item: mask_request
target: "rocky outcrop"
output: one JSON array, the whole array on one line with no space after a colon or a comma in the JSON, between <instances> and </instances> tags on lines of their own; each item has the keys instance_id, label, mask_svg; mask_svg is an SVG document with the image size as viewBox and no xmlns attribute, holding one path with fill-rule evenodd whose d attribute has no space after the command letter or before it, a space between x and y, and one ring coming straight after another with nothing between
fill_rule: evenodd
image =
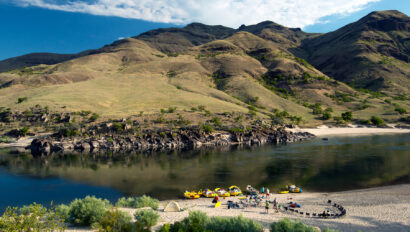
<instances>
[{"instance_id":1,"label":"rocky outcrop","mask_svg":"<svg viewBox=\"0 0 410 232\"><path fill-rule=\"evenodd\" d=\"M140 151L161 150L192 149L209 146L225 146L239 144L255 145L272 144L283 144L290 143L307 139L314 137L311 133L295 133L280 129L260 129L249 132L232 133L223 131L208 134L199 130L189 129L182 129L176 132L167 131L158 133L156 132L146 133L142 135L103 135L99 137L85 138L62 138L50 136L45 138L34 139L29 147L33 154L46 154L54 152L70 152L74 151L91 152L104 150L111 151L127 151L136 150Z\"/></svg>"}]
</instances>

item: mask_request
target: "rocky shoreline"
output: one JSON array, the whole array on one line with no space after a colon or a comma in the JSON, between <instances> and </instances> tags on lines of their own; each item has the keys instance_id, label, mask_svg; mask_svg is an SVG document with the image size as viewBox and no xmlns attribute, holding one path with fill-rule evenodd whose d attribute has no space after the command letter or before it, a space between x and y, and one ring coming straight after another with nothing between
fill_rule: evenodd
<instances>
[{"instance_id":1,"label":"rocky shoreline","mask_svg":"<svg viewBox=\"0 0 410 232\"><path fill-rule=\"evenodd\" d=\"M108 135L108 134L86 138L82 137L65 138L51 135L43 138L35 138L27 148L31 150L32 154L43 155L41 154L75 152L92 152L111 151L115 152L134 151L155 151L168 150L191 149L196 149L204 147L212 147L236 145L255 145L257 146L265 144L285 144L313 138L313 134L306 132L291 132L281 128L277 129L269 129L260 128L247 132L241 132L235 133L224 131L208 133L195 129L181 129L177 131L151 132L147 132L141 135Z\"/></svg>"}]
</instances>

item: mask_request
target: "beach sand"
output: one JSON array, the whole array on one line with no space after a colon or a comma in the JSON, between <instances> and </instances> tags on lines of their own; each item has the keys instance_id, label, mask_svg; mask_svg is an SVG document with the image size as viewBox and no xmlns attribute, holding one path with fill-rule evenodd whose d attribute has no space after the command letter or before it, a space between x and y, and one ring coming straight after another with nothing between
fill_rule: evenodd
<instances>
[{"instance_id":1,"label":"beach sand","mask_svg":"<svg viewBox=\"0 0 410 232\"><path fill-rule=\"evenodd\" d=\"M395 128L393 125L387 128L369 127L365 127L354 125L349 125L346 127L330 127L323 125L316 128L293 128L287 130L294 132L308 132L320 137L327 136L335 135L350 136L350 135L355 136L361 135L380 134L389 134L406 133L410 133L410 129L399 128Z\"/></svg>"},{"instance_id":2,"label":"beach sand","mask_svg":"<svg viewBox=\"0 0 410 232\"><path fill-rule=\"evenodd\" d=\"M274 213L272 209L266 215L264 207L250 207L246 209L227 209L227 200L240 201L234 197L221 200L222 206L218 208L213 208L212 199L206 198L202 198L195 200L175 200L185 210L181 212L163 212L163 209L169 201L162 201L158 210L157 210L160 215L160 223L152 229L158 230L161 225L181 220L189 215L189 211L198 210L205 212L210 216L236 216L243 215L244 217L253 219L263 224L268 232L269 224L282 218L286 218L297 219L309 225L320 227L322 229L327 227L341 231L392 231L410 231L410 184L381 187L368 189L329 193L314 193L304 192L300 194L273 194L268 198L272 200L276 197L280 204L286 203L291 200L301 204L300 211L307 212L315 212L320 213L327 209L332 210L336 209L328 205L327 200L340 204L347 210L347 215L341 218L327 219L322 219L305 217L283 211L279 213ZM132 209L120 208L132 214L137 210ZM71 229L70 232L88 230L79 230Z\"/></svg>"}]
</instances>

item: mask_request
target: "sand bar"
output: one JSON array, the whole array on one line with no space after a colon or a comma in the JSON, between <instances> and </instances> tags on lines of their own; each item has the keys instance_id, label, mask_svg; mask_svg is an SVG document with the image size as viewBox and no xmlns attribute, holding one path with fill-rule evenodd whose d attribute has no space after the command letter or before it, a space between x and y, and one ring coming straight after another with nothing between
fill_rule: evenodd
<instances>
[{"instance_id":1,"label":"sand bar","mask_svg":"<svg viewBox=\"0 0 410 232\"><path fill-rule=\"evenodd\" d=\"M345 136L351 135L355 136L362 135L379 134L383 134L406 133L410 133L410 129L390 127L386 128L370 127L366 127L354 125L348 125L348 127L329 127L325 125L315 128L293 128L287 130L294 132L308 132L320 137L333 135L332 136L340 135Z\"/></svg>"},{"instance_id":2,"label":"sand bar","mask_svg":"<svg viewBox=\"0 0 410 232\"><path fill-rule=\"evenodd\" d=\"M188 215L189 211L194 210L200 210L205 212L210 216L237 216L242 214L244 217L251 218L263 224L268 232L269 224L282 218L286 217L299 220L305 223L313 226L317 226L323 229L327 227L341 231L374 231L378 232L389 231L410 231L410 184L399 185L349 191L329 193L323 193L305 192L301 194L274 194L269 197L272 201L275 197L281 203L286 203L291 199L303 205L298 209L307 212L321 212L327 209L333 210L326 201L329 199L340 204L348 211L345 217L330 219L323 219L303 217L283 211L279 213L274 213L272 209L267 215L263 207L250 207L246 209L228 209L226 204L228 200L238 201L238 198L228 198L222 201L222 206L216 209L212 207L211 199L203 198L195 200L176 200L184 211L182 212L163 212L164 207L168 201L162 201L158 212L160 215L160 223L154 229L158 230L163 223L171 223L181 220ZM136 211L136 209L122 209L132 214ZM91 231L84 229L71 229L70 232L79 231Z\"/></svg>"}]
</instances>

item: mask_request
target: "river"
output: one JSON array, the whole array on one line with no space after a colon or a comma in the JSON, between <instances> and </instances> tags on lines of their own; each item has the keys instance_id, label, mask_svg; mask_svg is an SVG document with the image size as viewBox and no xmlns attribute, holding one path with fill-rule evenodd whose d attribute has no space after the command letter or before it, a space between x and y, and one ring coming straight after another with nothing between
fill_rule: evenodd
<instances>
[{"instance_id":1,"label":"river","mask_svg":"<svg viewBox=\"0 0 410 232\"><path fill-rule=\"evenodd\" d=\"M221 187L227 188L231 185L237 185L243 188L250 184L258 188L263 186L275 192L287 184L296 184L306 191L331 192L403 183L410 183L410 134L399 135L381 135L346 137L329 137L329 140L316 139L286 145L253 147L230 147L189 151L137 154L139 153L117 154L108 153L95 155L91 154L53 155L45 157L34 157L30 154L16 153L9 149L0 149L0 209L4 210L6 206L19 206L33 202L49 205L52 200L54 204L68 203L75 198L93 195L114 201L121 196L135 196L146 194L161 199L180 198L184 190Z\"/></svg>"}]
</instances>

